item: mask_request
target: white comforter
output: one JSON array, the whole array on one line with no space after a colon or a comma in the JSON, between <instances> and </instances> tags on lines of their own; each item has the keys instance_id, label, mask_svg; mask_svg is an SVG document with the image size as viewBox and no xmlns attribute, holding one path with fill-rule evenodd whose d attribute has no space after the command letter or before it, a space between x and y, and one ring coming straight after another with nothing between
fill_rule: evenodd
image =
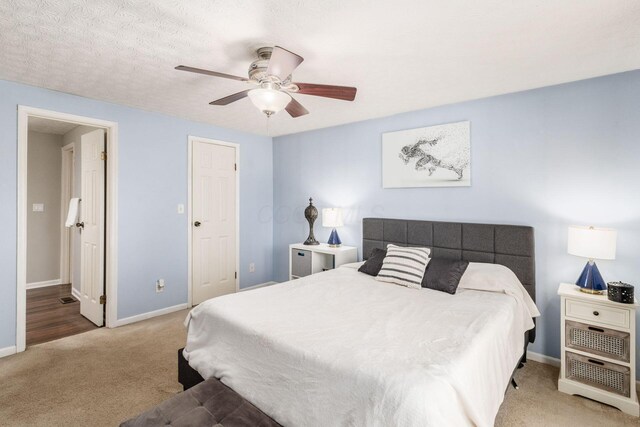
<instances>
[{"instance_id":1,"label":"white comforter","mask_svg":"<svg viewBox=\"0 0 640 427\"><path fill-rule=\"evenodd\" d=\"M431 426L492 425L512 373L522 353L524 331L533 327L531 317L539 314L523 288L506 274L499 280L482 282L482 271L475 280L468 280L478 270L471 265L456 295L425 289L417 290L379 282L353 268L341 268L289 282L212 299L196 307L187 318L188 338L184 354L190 365L205 378L217 377L284 426ZM465 289L470 287L488 288L482 291Z\"/></svg>"}]
</instances>

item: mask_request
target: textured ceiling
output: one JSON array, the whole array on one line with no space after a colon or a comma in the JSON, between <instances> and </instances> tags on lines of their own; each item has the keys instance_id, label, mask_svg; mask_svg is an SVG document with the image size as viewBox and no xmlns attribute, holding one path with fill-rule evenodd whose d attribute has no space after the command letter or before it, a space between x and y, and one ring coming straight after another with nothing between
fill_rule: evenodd
<instances>
[{"instance_id":1,"label":"textured ceiling","mask_svg":"<svg viewBox=\"0 0 640 427\"><path fill-rule=\"evenodd\" d=\"M59 135L64 135L79 126L78 124L36 117L29 117L29 121L28 126L30 131L33 131L43 133Z\"/></svg>"},{"instance_id":2,"label":"textured ceiling","mask_svg":"<svg viewBox=\"0 0 640 427\"><path fill-rule=\"evenodd\" d=\"M274 1L222 0L98 0L1 0L0 5L0 78L118 103L254 133L277 135L292 133L466 100L539 87L640 68L640 0L481 0L384 0L284 0ZM272 118L267 129L267 120L246 98L226 107L208 106L209 101L246 89L245 83L174 71L175 65L184 64L244 76L258 46L278 44L306 58L294 75L294 81L358 86L358 94L354 103L302 95L296 97L312 114L292 120L284 111Z\"/></svg>"}]
</instances>

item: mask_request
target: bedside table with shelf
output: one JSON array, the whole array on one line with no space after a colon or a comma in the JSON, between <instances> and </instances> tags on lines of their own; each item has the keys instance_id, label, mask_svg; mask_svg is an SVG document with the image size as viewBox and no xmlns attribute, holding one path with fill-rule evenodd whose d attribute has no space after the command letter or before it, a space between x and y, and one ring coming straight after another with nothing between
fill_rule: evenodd
<instances>
[{"instance_id":1,"label":"bedside table with shelf","mask_svg":"<svg viewBox=\"0 0 640 427\"><path fill-rule=\"evenodd\" d=\"M569 394L579 395L599 401L615 407L626 413L636 416L640 416L639 405L636 390L636 325L635 318L638 302L631 304L616 303L608 300L606 295L595 295L582 292L575 284L562 283L558 290L561 300L561 365L558 386L559 391Z\"/></svg>"},{"instance_id":2,"label":"bedside table with shelf","mask_svg":"<svg viewBox=\"0 0 640 427\"><path fill-rule=\"evenodd\" d=\"M357 248L349 246L331 247L327 244L309 245L299 244L290 244L289 249L290 260L289 261L289 280L297 279L303 277L320 272L336 268L347 263L357 262Z\"/></svg>"}]
</instances>

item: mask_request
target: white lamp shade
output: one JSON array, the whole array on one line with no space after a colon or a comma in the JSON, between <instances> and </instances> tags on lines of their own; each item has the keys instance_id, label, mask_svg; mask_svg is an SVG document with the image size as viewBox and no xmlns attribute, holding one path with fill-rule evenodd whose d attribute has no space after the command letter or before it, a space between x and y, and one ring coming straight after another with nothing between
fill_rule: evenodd
<instances>
[{"instance_id":1,"label":"white lamp shade","mask_svg":"<svg viewBox=\"0 0 640 427\"><path fill-rule=\"evenodd\" d=\"M248 92L248 95L253 104L264 113L268 115L275 114L279 112L285 108L291 100L290 96L284 92L276 90L260 88L262 89L254 89Z\"/></svg>"},{"instance_id":2,"label":"white lamp shade","mask_svg":"<svg viewBox=\"0 0 640 427\"><path fill-rule=\"evenodd\" d=\"M323 208L322 211L322 225L325 227L335 228L336 227L340 227L344 225L342 214L342 210L339 208Z\"/></svg>"},{"instance_id":3,"label":"white lamp shade","mask_svg":"<svg viewBox=\"0 0 640 427\"><path fill-rule=\"evenodd\" d=\"M611 260L615 259L617 234L616 230L604 228L587 227L579 226L570 226L568 232L568 253L572 255L593 259Z\"/></svg>"}]
</instances>

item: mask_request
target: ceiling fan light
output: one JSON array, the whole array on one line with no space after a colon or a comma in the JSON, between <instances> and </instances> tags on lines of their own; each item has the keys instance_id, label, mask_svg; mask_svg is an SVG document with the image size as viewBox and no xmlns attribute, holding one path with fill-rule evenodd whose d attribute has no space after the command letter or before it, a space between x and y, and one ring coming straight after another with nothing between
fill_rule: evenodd
<instances>
[{"instance_id":1,"label":"ceiling fan light","mask_svg":"<svg viewBox=\"0 0 640 427\"><path fill-rule=\"evenodd\" d=\"M254 89L248 92L248 96L252 102L257 108L268 116L275 114L283 110L291 100L291 97L286 93L278 90L261 88L259 89Z\"/></svg>"}]
</instances>

